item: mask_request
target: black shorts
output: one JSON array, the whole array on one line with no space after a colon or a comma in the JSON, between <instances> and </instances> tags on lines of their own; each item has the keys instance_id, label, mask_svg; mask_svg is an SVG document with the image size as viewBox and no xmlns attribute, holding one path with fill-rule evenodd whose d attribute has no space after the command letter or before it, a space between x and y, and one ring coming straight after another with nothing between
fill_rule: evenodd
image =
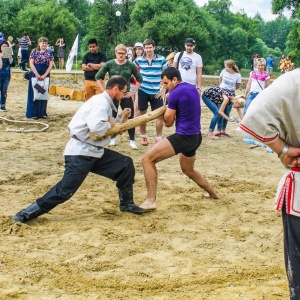
<instances>
[{"instance_id":1,"label":"black shorts","mask_svg":"<svg viewBox=\"0 0 300 300\"><path fill-rule=\"evenodd\" d=\"M156 95L148 94L140 90L138 90L138 108L140 111L144 111L147 110L148 106L148 102L150 102L151 109L152 111L163 106L163 102L162 98L160 98L156 99L155 96Z\"/></svg>"},{"instance_id":2,"label":"black shorts","mask_svg":"<svg viewBox=\"0 0 300 300\"><path fill-rule=\"evenodd\" d=\"M175 133L167 137L167 138L170 142L176 154L181 153L185 156L187 157L191 157L195 156L197 150L201 144L202 140L202 136L201 133L193 135L182 135Z\"/></svg>"}]
</instances>

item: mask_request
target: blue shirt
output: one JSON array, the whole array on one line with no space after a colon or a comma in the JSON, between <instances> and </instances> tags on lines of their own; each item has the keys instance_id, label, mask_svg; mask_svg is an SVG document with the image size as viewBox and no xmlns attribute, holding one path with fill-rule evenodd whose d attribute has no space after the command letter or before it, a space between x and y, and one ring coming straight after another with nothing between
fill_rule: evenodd
<instances>
[{"instance_id":1,"label":"blue shirt","mask_svg":"<svg viewBox=\"0 0 300 300\"><path fill-rule=\"evenodd\" d=\"M201 130L200 120L201 116L201 112L200 97L198 92L195 86L188 83L182 82L176 86L174 90L171 91L168 100L168 108L176 110L176 133L183 135L190 135L199 134Z\"/></svg>"},{"instance_id":2,"label":"blue shirt","mask_svg":"<svg viewBox=\"0 0 300 300\"><path fill-rule=\"evenodd\" d=\"M273 65L274 59L272 57L268 57L266 60L266 67L273 67Z\"/></svg>"},{"instance_id":3,"label":"blue shirt","mask_svg":"<svg viewBox=\"0 0 300 300\"><path fill-rule=\"evenodd\" d=\"M162 71L168 67L166 59L163 56L156 54L150 63L148 61L145 56L143 56L136 58L134 62L140 71L141 74L143 79L142 86L141 84L140 90L148 94L154 95L160 92L160 88L161 76Z\"/></svg>"}]
</instances>

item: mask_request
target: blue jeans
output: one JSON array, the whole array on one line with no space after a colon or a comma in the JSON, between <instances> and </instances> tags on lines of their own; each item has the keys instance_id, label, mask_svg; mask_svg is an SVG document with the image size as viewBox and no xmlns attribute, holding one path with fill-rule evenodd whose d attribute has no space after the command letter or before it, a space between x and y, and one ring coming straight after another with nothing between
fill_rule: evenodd
<instances>
[{"instance_id":1,"label":"blue jeans","mask_svg":"<svg viewBox=\"0 0 300 300\"><path fill-rule=\"evenodd\" d=\"M221 105L222 104L216 104L212 101L206 96L203 93L202 95L202 99L203 101L206 105L212 112L214 115L212 119L209 127L209 131L212 132L214 131L216 125L221 117L221 116L219 113L219 109Z\"/></svg>"},{"instance_id":2,"label":"blue jeans","mask_svg":"<svg viewBox=\"0 0 300 300\"><path fill-rule=\"evenodd\" d=\"M0 103L1 109L5 109L6 103L7 93L8 87L10 80L10 74L4 75L6 74L2 74L0 77L0 89L1 93L0 98Z\"/></svg>"},{"instance_id":3,"label":"blue jeans","mask_svg":"<svg viewBox=\"0 0 300 300\"><path fill-rule=\"evenodd\" d=\"M28 63L29 57L29 51L24 49L21 49L21 54L22 60L20 64L19 65L23 68L21 69L25 69L26 65L27 61Z\"/></svg>"},{"instance_id":4,"label":"blue jeans","mask_svg":"<svg viewBox=\"0 0 300 300\"><path fill-rule=\"evenodd\" d=\"M227 126L228 121L224 118L221 116L218 121L218 126L217 124L218 131L225 131ZM225 108L224 112L229 118L231 110L233 106L233 103L229 103Z\"/></svg>"},{"instance_id":5,"label":"blue jeans","mask_svg":"<svg viewBox=\"0 0 300 300\"><path fill-rule=\"evenodd\" d=\"M245 115L247 110L249 107L251 103L254 99L259 93L257 92L250 92L248 95L247 99L246 100L244 109L243 114L244 115Z\"/></svg>"}]
</instances>

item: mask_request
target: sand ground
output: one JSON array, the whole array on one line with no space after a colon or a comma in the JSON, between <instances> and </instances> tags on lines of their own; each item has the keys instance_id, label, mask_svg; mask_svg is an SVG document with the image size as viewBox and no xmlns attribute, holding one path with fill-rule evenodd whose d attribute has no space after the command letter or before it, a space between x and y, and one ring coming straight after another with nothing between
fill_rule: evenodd
<instances>
[{"instance_id":1,"label":"sand ground","mask_svg":"<svg viewBox=\"0 0 300 300\"><path fill-rule=\"evenodd\" d=\"M45 122L51 126L46 132L21 133L6 132L6 128L40 128L40 126L12 124L0 119L0 150L1 154L0 195L1 206L0 211L0 299L61 299L66 300L89 299L151 299L156 300L193 299L250 299L288 299L288 287L284 269L281 216L274 211L273 202L277 183L284 171L275 154L268 153L262 148L254 148L242 142L240 133L236 132L236 124L228 124L228 133L233 136L215 141L206 139L206 133L211 116L210 111L203 105L202 127L203 131L203 142L197 153L196 168L218 189L222 200L210 200L204 197L202 190L182 174L176 157L158 164L158 211L141 216L119 212L116 186L110 180L91 174L72 199L50 212L27 224L14 223L8 218L32 202L45 192L61 178L64 168L62 153L69 136L66 127L76 110L83 104L79 101L65 101L52 96L48 104L49 117ZM8 112L0 115L13 119L25 120L27 81L23 80L20 74L13 74L8 94L7 105ZM140 158L151 145L134 150L130 148L127 134L122 134L118 139L117 151L132 157L136 167L135 200L139 205L147 195ZM63 86L76 86L71 77L54 75L51 83ZM150 122L148 128L151 144L154 136L154 122ZM165 135L172 133L174 128L164 130ZM82 79L79 75L77 86L82 86ZM138 145L141 138L137 135Z\"/></svg>"}]
</instances>

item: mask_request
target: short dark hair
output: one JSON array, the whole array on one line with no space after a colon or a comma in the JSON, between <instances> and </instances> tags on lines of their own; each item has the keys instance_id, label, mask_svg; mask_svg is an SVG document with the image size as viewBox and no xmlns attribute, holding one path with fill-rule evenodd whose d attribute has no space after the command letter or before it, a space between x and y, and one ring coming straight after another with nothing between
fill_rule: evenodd
<instances>
[{"instance_id":1,"label":"short dark hair","mask_svg":"<svg viewBox=\"0 0 300 300\"><path fill-rule=\"evenodd\" d=\"M179 80L177 81L182 81L181 75L179 70L177 68L173 67L169 67L164 70L163 71L161 75L161 79L162 78L165 76L170 80L174 79L172 78L176 78Z\"/></svg>"},{"instance_id":2,"label":"short dark hair","mask_svg":"<svg viewBox=\"0 0 300 300\"><path fill-rule=\"evenodd\" d=\"M9 45L7 41L3 41L0 45L0 51L2 51L2 45L6 44L9 48Z\"/></svg>"},{"instance_id":3,"label":"short dark hair","mask_svg":"<svg viewBox=\"0 0 300 300\"><path fill-rule=\"evenodd\" d=\"M154 48L155 44L154 40L150 39L146 39L146 41L145 39L143 43L144 47L146 45L153 45Z\"/></svg>"},{"instance_id":4,"label":"short dark hair","mask_svg":"<svg viewBox=\"0 0 300 300\"><path fill-rule=\"evenodd\" d=\"M94 38L92 38L88 40L88 45L92 44L96 44L98 46L97 40Z\"/></svg>"},{"instance_id":5,"label":"short dark hair","mask_svg":"<svg viewBox=\"0 0 300 300\"><path fill-rule=\"evenodd\" d=\"M116 86L118 86L119 90L123 90L126 85L127 88L127 83L125 79L121 76L117 75L114 75L107 81L106 85L106 89L111 89Z\"/></svg>"}]
</instances>

